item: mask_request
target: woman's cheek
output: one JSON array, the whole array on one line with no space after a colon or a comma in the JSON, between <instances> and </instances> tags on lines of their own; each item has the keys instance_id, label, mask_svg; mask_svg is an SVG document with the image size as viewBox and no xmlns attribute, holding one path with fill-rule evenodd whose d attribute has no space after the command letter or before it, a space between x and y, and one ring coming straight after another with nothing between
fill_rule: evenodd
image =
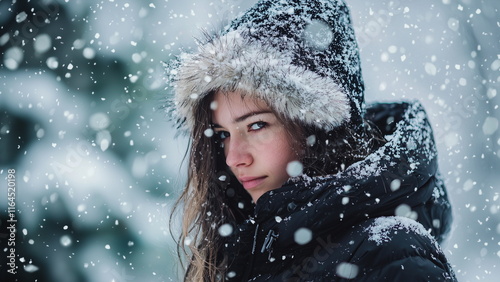
<instances>
[{"instance_id":1,"label":"woman's cheek","mask_svg":"<svg viewBox=\"0 0 500 282\"><path fill-rule=\"evenodd\" d=\"M254 141L255 140L257 144L266 145L267 145L273 141L273 136L274 134L268 130L264 130L260 132L259 132L254 135L255 137Z\"/></svg>"},{"instance_id":2,"label":"woman's cheek","mask_svg":"<svg viewBox=\"0 0 500 282\"><path fill-rule=\"evenodd\" d=\"M284 130L275 126L270 126L268 127L263 129L259 132L256 135L258 142L264 145L275 144L276 142L280 142L284 141L283 138L283 132Z\"/></svg>"}]
</instances>

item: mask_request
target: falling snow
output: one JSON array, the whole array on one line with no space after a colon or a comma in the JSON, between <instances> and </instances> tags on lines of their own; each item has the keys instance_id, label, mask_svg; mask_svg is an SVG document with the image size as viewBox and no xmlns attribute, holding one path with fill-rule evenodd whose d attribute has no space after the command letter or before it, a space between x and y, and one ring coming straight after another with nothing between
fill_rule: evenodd
<instances>
[{"instance_id":1,"label":"falling snow","mask_svg":"<svg viewBox=\"0 0 500 282\"><path fill-rule=\"evenodd\" d=\"M359 271L359 267L357 265L345 262L343 262L339 264L336 269L336 274L340 277L347 279L353 279L357 276Z\"/></svg>"},{"instance_id":2,"label":"falling snow","mask_svg":"<svg viewBox=\"0 0 500 282\"><path fill-rule=\"evenodd\" d=\"M182 136L175 138L176 132L160 110L166 89L163 62L169 62L181 49L197 49L193 38L200 38L200 28L210 30L226 17L235 16L256 2L237 0L192 1L131 1L127 3L114 0L79 2L69 1L1 1L0 51L0 178L5 179L8 169L15 168L17 177L16 204L19 227L16 248L19 280L57 280L62 270L66 281L180 281L170 264L178 259L171 250L176 248L169 229L169 212L186 178L183 159L188 140ZM418 100L424 105L434 132L442 176L449 191L455 218L452 232L443 248L454 267L459 281L494 281L500 274L500 194L498 190L500 162L499 95L500 75L498 1L421 1L403 4L398 1L372 2L349 1L358 42L360 46L367 101ZM385 231L396 224L401 232L429 233L410 221L417 215L408 205L399 205L394 212L401 217L377 221L370 229L370 239L379 244L391 239ZM320 50L335 40L328 26L320 21L312 21L301 35L311 47ZM355 264L343 263L336 268L336 275L354 280L360 271ZM315 234L304 226L295 231L294 238L297 244L308 244ZM398 193L406 189L401 179L394 179L385 189L390 193ZM288 175L295 177L303 174L303 164L293 161L287 168ZM231 236L235 231L229 223L213 228L222 236ZM353 176L361 177L380 168L374 165L368 171L356 170ZM426 150L405 138L405 149ZM355 199L343 196L339 204L349 207ZM316 143L316 136L312 135L305 140L310 147ZM288 219L275 215L275 224L284 224ZM201 79L207 83L213 82L217 77L205 75ZM419 163L411 163L405 170L418 170ZM230 178L222 174L217 180L226 184ZM437 187L432 191L436 200L441 194ZM2 194L0 205L4 210L7 202ZM432 225L438 229L443 223L434 219ZM183 242L188 247L194 240L190 237ZM190 93L191 99L198 99L200 93ZM371 203L379 204L380 198L372 197ZM203 134L213 136L213 130L207 129ZM397 137L385 136L394 143ZM245 208L242 202L237 202L239 209ZM180 230L172 230L176 238Z\"/></svg>"},{"instance_id":3,"label":"falling snow","mask_svg":"<svg viewBox=\"0 0 500 282\"><path fill-rule=\"evenodd\" d=\"M301 162L297 161L293 161L289 163L288 162L286 169L287 172L290 177L295 177L301 175L303 171L303 165Z\"/></svg>"},{"instance_id":4,"label":"falling snow","mask_svg":"<svg viewBox=\"0 0 500 282\"><path fill-rule=\"evenodd\" d=\"M294 234L294 239L297 244L302 245L309 243L312 239L312 237L313 235L311 230L307 228L303 227L298 229L297 229Z\"/></svg>"}]
</instances>

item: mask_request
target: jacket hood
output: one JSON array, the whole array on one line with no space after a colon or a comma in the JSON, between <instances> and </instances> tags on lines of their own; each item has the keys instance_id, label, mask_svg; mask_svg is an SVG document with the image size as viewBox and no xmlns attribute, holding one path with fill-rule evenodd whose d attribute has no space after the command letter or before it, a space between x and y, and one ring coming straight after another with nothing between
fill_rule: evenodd
<instances>
[{"instance_id":1,"label":"jacket hood","mask_svg":"<svg viewBox=\"0 0 500 282\"><path fill-rule=\"evenodd\" d=\"M291 180L282 188L268 192L258 199L255 211L255 221L269 224L266 228L275 230L279 237L276 244L286 249L297 246L294 240L295 231L303 227L307 228L315 235L334 231L340 234L368 219L383 216L404 216L417 220L441 243L451 226L451 209L444 186L437 169L437 155L431 128L423 109L419 102L396 104L377 104L367 109L367 118L373 121L386 135L387 143L363 160L350 166L346 170L335 175L313 178L302 176ZM279 223L268 218L276 216L283 219Z\"/></svg>"},{"instance_id":2,"label":"jacket hood","mask_svg":"<svg viewBox=\"0 0 500 282\"><path fill-rule=\"evenodd\" d=\"M348 9L345 3L339 0L291 0L287 1L269 0L262 0L240 17L234 20L222 31L199 45L196 53L182 53L169 69L169 78L174 94L169 107L178 126L183 129L192 130L194 123L193 109L202 98L212 91L239 91L245 95L251 95L262 99L278 112L293 120L301 120L308 124L327 129L332 129L347 121L355 126L362 124L364 87L362 79L358 49Z\"/></svg>"}]
</instances>

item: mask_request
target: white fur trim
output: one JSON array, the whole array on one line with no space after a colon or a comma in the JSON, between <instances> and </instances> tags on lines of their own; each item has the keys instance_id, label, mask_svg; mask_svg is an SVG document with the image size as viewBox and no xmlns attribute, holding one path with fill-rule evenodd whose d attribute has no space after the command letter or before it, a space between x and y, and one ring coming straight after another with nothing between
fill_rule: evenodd
<instances>
[{"instance_id":1,"label":"white fur trim","mask_svg":"<svg viewBox=\"0 0 500 282\"><path fill-rule=\"evenodd\" d=\"M338 126L350 117L350 107L347 95L331 77L323 77L303 67L292 64L292 57L284 52L278 52L275 48L263 45L256 40L250 41L235 30L227 34L199 47L197 53L181 55L179 68L172 71L174 78L173 83L175 94L174 100L177 116L181 119L186 118L185 122L188 129L192 129L194 124L193 109L199 99L213 90L232 91L239 90L246 94L261 98L277 111L292 119L299 119L308 124L314 124L322 128L331 129Z\"/></svg>"}]
</instances>

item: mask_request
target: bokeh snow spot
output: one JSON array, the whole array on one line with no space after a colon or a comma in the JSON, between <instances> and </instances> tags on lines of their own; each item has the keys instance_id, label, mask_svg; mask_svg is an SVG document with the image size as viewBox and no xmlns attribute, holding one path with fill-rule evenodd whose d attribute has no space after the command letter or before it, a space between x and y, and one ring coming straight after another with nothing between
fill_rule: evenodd
<instances>
[{"instance_id":1,"label":"bokeh snow spot","mask_svg":"<svg viewBox=\"0 0 500 282\"><path fill-rule=\"evenodd\" d=\"M347 205L349 202L349 198L347 197L343 197L342 199L342 203L343 205Z\"/></svg>"},{"instance_id":2,"label":"bokeh snow spot","mask_svg":"<svg viewBox=\"0 0 500 282\"><path fill-rule=\"evenodd\" d=\"M212 101L210 104L210 109L214 111L217 109L218 105L219 104L215 101Z\"/></svg>"},{"instance_id":3,"label":"bokeh snow spot","mask_svg":"<svg viewBox=\"0 0 500 282\"><path fill-rule=\"evenodd\" d=\"M101 130L103 131L99 131L96 135L96 143L100 145L100 149L105 152L111 143L112 138L110 132L106 130Z\"/></svg>"},{"instance_id":4,"label":"bokeh snow spot","mask_svg":"<svg viewBox=\"0 0 500 282\"><path fill-rule=\"evenodd\" d=\"M408 217L408 216L411 212L411 207L409 205L405 204L400 204L395 210L395 214L398 216Z\"/></svg>"},{"instance_id":5,"label":"bokeh snow spot","mask_svg":"<svg viewBox=\"0 0 500 282\"><path fill-rule=\"evenodd\" d=\"M441 221L438 219L433 219L432 223L434 228L440 228L441 226Z\"/></svg>"},{"instance_id":6,"label":"bokeh snow spot","mask_svg":"<svg viewBox=\"0 0 500 282\"><path fill-rule=\"evenodd\" d=\"M37 36L34 41L34 48L37 53L44 53L50 49L52 45L52 42L50 36L46 34L41 34Z\"/></svg>"},{"instance_id":7,"label":"bokeh snow spot","mask_svg":"<svg viewBox=\"0 0 500 282\"><path fill-rule=\"evenodd\" d=\"M476 184L476 182L471 179L467 179L464 183L463 186L463 190L466 191L470 191Z\"/></svg>"},{"instance_id":8,"label":"bokeh snow spot","mask_svg":"<svg viewBox=\"0 0 500 282\"><path fill-rule=\"evenodd\" d=\"M9 40L10 38L9 33L5 33L1 36L0 37L0 46L2 46L6 44Z\"/></svg>"},{"instance_id":9,"label":"bokeh snow spot","mask_svg":"<svg viewBox=\"0 0 500 282\"><path fill-rule=\"evenodd\" d=\"M391 182L390 187L391 191L396 191L400 188L401 184L401 181L399 179L395 179Z\"/></svg>"},{"instance_id":10,"label":"bokeh snow spot","mask_svg":"<svg viewBox=\"0 0 500 282\"><path fill-rule=\"evenodd\" d=\"M94 58L96 54L96 52L93 48L87 47L85 48L84 48L82 53L85 58L90 60Z\"/></svg>"},{"instance_id":11,"label":"bokeh snow spot","mask_svg":"<svg viewBox=\"0 0 500 282\"><path fill-rule=\"evenodd\" d=\"M433 63L427 62L424 67L425 70L427 74L434 76L437 74L437 69L435 65Z\"/></svg>"},{"instance_id":12,"label":"bokeh snow spot","mask_svg":"<svg viewBox=\"0 0 500 282\"><path fill-rule=\"evenodd\" d=\"M482 127L483 133L486 135L491 135L495 133L498 129L499 125L499 122L497 118L493 117L486 117Z\"/></svg>"},{"instance_id":13,"label":"bokeh snow spot","mask_svg":"<svg viewBox=\"0 0 500 282\"><path fill-rule=\"evenodd\" d=\"M459 27L459 20L456 19L452 17L452 18L449 19L447 24L450 29L454 31L458 31Z\"/></svg>"},{"instance_id":14,"label":"bokeh snow spot","mask_svg":"<svg viewBox=\"0 0 500 282\"><path fill-rule=\"evenodd\" d=\"M57 58L55 57L49 57L48 59L47 57L46 64L49 69L55 69L57 68L59 64Z\"/></svg>"},{"instance_id":15,"label":"bokeh snow spot","mask_svg":"<svg viewBox=\"0 0 500 282\"><path fill-rule=\"evenodd\" d=\"M297 244L302 245L309 243L312 239L312 232L310 229L302 227L302 228L297 229L294 234L294 239Z\"/></svg>"},{"instance_id":16,"label":"bokeh snow spot","mask_svg":"<svg viewBox=\"0 0 500 282\"><path fill-rule=\"evenodd\" d=\"M303 34L304 40L308 46L321 51L327 49L333 40L333 33L329 25L319 20L314 20L309 24L308 24L304 30Z\"/></svg>"},{"instance_id":17,"label":"bokeh snow spot","mask_svg":"<svg viewBox=\"0 0 500 282\"><path fill-rule=\"evenodd\" d=\"M497 90L493 88L488 88L487 93L487 97L490 99L494 99L492 98L496 97L497 93Z\"/></svg>"},{"instance_id":18,"label":"bokeh snow spot","mask_svg":"<svg viewBox=\"0 0 500 282\"><path fill-rule=\"evenodd\" d=\"M110 120L106 113L98 112L100 113L96 113L91 116L89 121L89 125L93 130L97 131L105 129L110 125Z\"/></svg>"},{"instance_id":19,"label":"bokeh snow spot","mask_svg":"<svg viewBox=\"0 0 500 282\"><path fill-rule=\"evenodd\" d=\"M340 277L347 279L351 279L355 278L358 274L359 268L357 265L345 262L341 262L343 263L338 264L336 270L336 274Z\"/></svg>"},{"instance_id":20,"label":"bokeh snow spot","mask_svg":"<svg viewBox=\"0 0 500 282\"><path fill-rule=\"evenodd\" d=\"M292 161L287 164L286 170L289 176L294 177L301 175L303 172L303 166L301 162L297 161Z\"/></svg>"},{"instance_id":21,"label":"bokeh snow spot","mask_svg":"<svg viewBox=\"0 0 500 282\"><path fill-rule=\"evenodd\" d=\"M500 69L500 59L496 59L498 60L493 61L490 67L491 67L491 70L496 71Z\"/></svg>"},{"instance_id":22,"label":"bokeh snow spot","mask_svg":"<svg viewBox=\"0 0 500 282\"><path fill-rule=\"evenodd\" d=\"M41 128L37 130L36 135L37 138L40 139L45 135L45 130L42 128Z\"/></svg>"},{"instance_id":23,"label":"bokeh snow spot","mask_svg":"<svg viewBox=\"0 0 500 282\"><path fill-rule=\"evenodd\" d=\"M11 70L16 70L19 66L24 58L24 54L22 49L18 47L13 47L8 49L5 53L4 58L4 66Z\"/></svg>"},{"instance_id":24,"label":"bokeh snow spot","mask_svg":"<svg viewBox=\"0 0 500 282\"><path fill-rule=\"evenodd\" d=\"M36 266L32 264L27 264L29 265L25 265L24 268L25 271L31 273L36 272L39 268Z\"/></svg>"},{"instance_id":25,"label":"bokeh snow spot","mask_svg":"<svg viewBox=\"0 0 500 282\"><path fill-rule=\"evenodd\" d=\"M19 23L20 23L27 19L27 13L23 11L16 15L16 22Z\"/></svg>"},{"instance_id":26,"label":"bokeh snow spot","mask_svg":"<svg viewBox=\"0 0 500 282\"><path fill-rule=\"evenodd\" d=\"M132 61L133 59L134 63L140 63L142 60L142 58L141 54L137 53L134 53L132 56Z\"/></svg>"},{"instance_id":27,"label":"bokeh snow spot","mask_svg":"<svg viewBox=\"0 0 500 282\"><path fill-rule=\"evenodd\" d=\"M233 226L227 223L219 227L218 231L219 233L222 237L226 237L232 234L233 230Z\"/></svg>"},{"instance_id":28,"label":"bokeh snow spot","mask_svg":"<svg viewBox=\"0 0 500 282\"><path fill-rule=\"evenodd\" d=\"M70 246L72 242L71 238L67 235L63 235L60 239L60 242L62 246L66 247Z\"/></svg>"},{"instance_id":29,"label":"bokeh snow spot","mask_svg":"<svg viewBox=\"0 0 500 282\"><path fill-rule=\"evenodd\" d=\"M306 142L308 146L313 146L316 142L316 136L314 135L309 135L311 136L307 137Z\"/></svg>"},{"instance_id":30,"label":"bokeh snow spot","mask_svg":"<svg viewBox=\"0 0 500 282\"><path fill-rule=\"evenodd\" d=\"M411 208L409 205L405 204L400 204L395 210L395 215L398 216L409 218L416 220L418 216L418 215L414 210L413 212Z\"/></svg>"},{"instance_id":31,"label":"bokeh snow spot","mask_svg":"<svg viewBox=\"0 0 500 282\"><path fill-rule=\"evenodd\" d=\"M214 133L213 129L209 128L205 130L204 133L205 136L210 138L211 137L215 134Z\"/></svg>"},{"instance_id":32,"label":"bokeh snow spot","mask_svg":"<svg viewBox=\"0 0 500 282\"><path fill-rule=\"evenodd\" d=\"M80 212L84 212L86 209L86 205L84 204L79 204L77 207L77 211Z\"/></svg>"}]
</instances>

